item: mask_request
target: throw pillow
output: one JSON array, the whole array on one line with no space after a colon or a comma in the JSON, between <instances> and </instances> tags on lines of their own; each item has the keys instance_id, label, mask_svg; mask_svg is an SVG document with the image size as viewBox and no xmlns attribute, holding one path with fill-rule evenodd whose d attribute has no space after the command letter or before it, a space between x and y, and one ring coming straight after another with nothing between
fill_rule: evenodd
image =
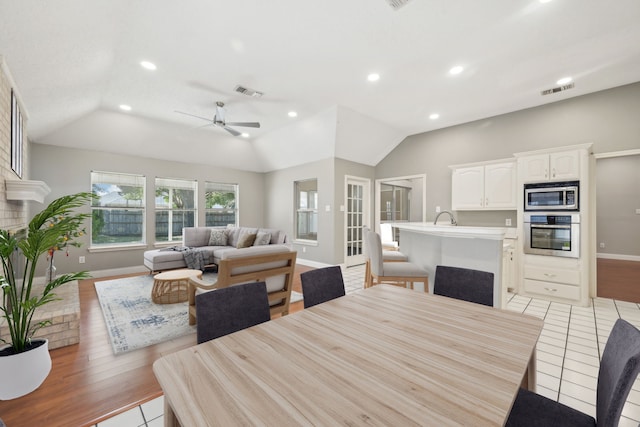
<instances>
[{"instance_id":1,"label":"throw pillow","mask_svg":"<svg viewBox=\"0 0 640 427\"><path fill-rule=\"evenodd\" d=\"M236 248L244 248L252 246L256 238L256 234L254 233L248 233L240 236Z\"/></svg>"},{"instance_id":2,"label":"throw pillow","mask_svg":"<svg viewBox=\"0 0 640 427\"><path fill-rule=\"evenodd\" d=\"M211 232L209 242L209 246L226 246L227 244L227 230L223 229L212 229Z\"/></svg>"},{"instance_id":3,"label":"throw pillow","mask_svg":"<svg viewBox=\"0 0 640 427\"><path fill-rule=\"evenodd\" d=\"M253 244L255 246L263 245L267 245L270 244L271 238L271 234L269 233L262 232L258 232L256 236L256 238Z\"/></svg>"}]
</instances>

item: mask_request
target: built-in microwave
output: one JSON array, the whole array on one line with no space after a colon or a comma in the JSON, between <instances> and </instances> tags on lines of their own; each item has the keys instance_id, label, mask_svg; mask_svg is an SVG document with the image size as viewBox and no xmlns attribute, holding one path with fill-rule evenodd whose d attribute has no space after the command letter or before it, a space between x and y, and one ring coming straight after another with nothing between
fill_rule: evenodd
<instances>
[{"instance_id":1,"label":"built-in microwave","mask_svg":"<svg viewBox=\"0 0 640 427\"><path fill-rule=\"evenodd\" d=\"M524 252L530 254L565 257L580 258L580 214L577 213L569 214L528 213L524 215Z\"/></svg>"},{"instance_id":2,"label":"built-in microwave","mask_svg":"<svg viewBox=\"0 0 640 427\"><path fill-rule=\"evenodd\" d=\"M579 211L579 181L567 181L569 182L539 183L525 184L524 189L524 211L554 211L558 210Z\"/></svg>"}]
</instances>

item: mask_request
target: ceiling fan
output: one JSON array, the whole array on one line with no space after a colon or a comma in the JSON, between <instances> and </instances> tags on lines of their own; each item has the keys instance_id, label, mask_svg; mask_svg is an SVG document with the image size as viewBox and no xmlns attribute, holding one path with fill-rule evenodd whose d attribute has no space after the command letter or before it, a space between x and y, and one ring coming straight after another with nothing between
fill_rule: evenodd
<instances>
[{"instance_id":1,"label":"ceiling fan","mask_svg":"<svg viewBox=\"0 0 640 427\"><path fill-rule=\"evenodd\" d=\"M260 122L225 122L225 114L224 103L217 101L216 104L216 112L213 119L207 118L184 112L180 111L175 111L175 112L208 121L209 123L200 127L213 126L217 126L222 128L234 136L240 136L242 133L228 126L236 126L247 127L260 128Z\"/></svg>"}]
</instances>

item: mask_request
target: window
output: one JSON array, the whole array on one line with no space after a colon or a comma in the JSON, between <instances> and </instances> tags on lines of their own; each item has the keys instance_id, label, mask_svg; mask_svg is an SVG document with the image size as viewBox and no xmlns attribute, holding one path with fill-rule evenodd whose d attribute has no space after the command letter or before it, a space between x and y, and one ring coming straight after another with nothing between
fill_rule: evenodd
<instances>
[{"instance_id":1,"label":"window","mask_svg":"<svg viewBox=\"0 0 640 427\"><path fill-rule=\"evenodd\" d=\"M183 227L192 227L196 225L196 206L197 184L196 180L185 180L162 178L156 178L155 183L155 235L156 241L160 242L181 241Z\"/></svg>"},{"instance_id":2,"label":"window","mask_svg":"<svg viewBox=\"0 0 640 427\"><path fill-rule=\"evenodd\" d=\"M144 244L145 214L145 176L104 172L91 172L92 192L99 197L92 201L92 205L91 244L95 246L111 245Z\"/></svg>"},{"instance_id":3,"label":"window","mask_svg":"<svg viewBox=\"0 0 640 427\"><path fill-rule=\"evenodd\" d=\"M238 213L237 206L238 185L221 183L205 182L205 226L225 226L229 224L233 225L237 225L237 217Z\"/></svg>"},{"instance_id":4,"label":"window","mask_svg":"<svg viewBox=\"0 0 640 427\"><path fill-rule=\"evenodd\" d=\"M317 241L317 221L318 215L317 208L318 204L317 183L316 179L308 180L295 182L296 206L296 226L295 235L297 240L304 240Z\"/></svg>"}]
</instances>

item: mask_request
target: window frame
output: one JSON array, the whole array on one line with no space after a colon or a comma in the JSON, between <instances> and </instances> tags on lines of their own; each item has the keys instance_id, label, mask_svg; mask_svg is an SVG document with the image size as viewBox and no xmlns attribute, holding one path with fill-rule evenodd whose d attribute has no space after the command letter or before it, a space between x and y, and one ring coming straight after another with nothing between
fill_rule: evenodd
<instances>
[{"instance_id":1,"label":"window frame","mask_svg":"<svg viewBox=\"0 0 640 427\"><path fill-rule=\"evenodd\" d=\"M90 250L95 251L128 248L133 248L146 247L146 227L147 221L146 217L147 213L146 200L146 177L141 174L135 174L115 172L99 171L91 171L90 177L92 193L100 196L91 202L91 213ZM141 219L141 223L136 223L140 230L139 239L126 241L102 242L93 241L96 237L96 212L109 212L110 215L117 211L130 212L138 212ZM127 200L140 200L139 205L128 206L109 206L100 204L103 197L109 194L116 193L116 191L112 191L101 195L96 192L97 186L105 186L105 189L114 186L119 189L124 184L129 184L128 186L134 188L140 188L142 192L141 198L131 199L121 196ZM100 231L104 229L103 225ZM105 215L101 215L103 219Z\"/></svg>"},{"instance_id":2,"label":"window frame","mask_svg":"<svg viewBox=\"0 0 640 427\"><path fill-rule=\"evenodd\" d=\"M156 177L154 183L154 217L155 221L154 230L154 239L157 244L169 244L182 241L182 229L186 226L198 226L197 210L198 204L198 181L195 179L171 178L165 177ZM193 207L189 208L185 207L181 208L173 207L173 200L174 190L191 190L193 194ZM174 226L174 214L180 212L184 213L192 212L193 225L185 225L184 217L183 215L182 227L179 236L174 236L173 230ZM158 214L162 212L168 212L167 233L166 239L158 239ZM168 190L169 205L165 207L158 204L158 198L160 197L159 190L167 188Z\"/></svg>"},{"instance_id":3,"label":"window frame","mask_svg":"<svg viewBox=\"0 0 640 427\"><path fill-rule=\"evenodd\" d=\"M239 220L239 193L240 191L239 184L235 183L228 183L209 181L205 181L204 185L205 221L204 225L210 227L225 227L231 223L223 221L218 224L213 224L209 222L210 214L223 214L227 211L232 210L234 219L233 226L238 226ZM208 193L219 190L233 190L234 197L233 202L233 207L223 207L217 208L209 207L209 200ZM227 191L227 193L231 193L231 191ZM225 225L220 223L225 222Z\"/></svg>"},{"instance_id":4,"label":"window frame","mask_svg":"<svg viewBox=\"0 0 640 427\"><path fill-rule=\"evenodd\" d=\"M307 179L294 181L294 241L306 244L317 245L318 239L318 222L319 218L318 213L319 196L318 187L318 178ZM300 226L301 214L311 219L306 219L308 233L300 234ZM302 193L306 193L306 201L305 206L302 206ZM310 206L310 200L313 201L315 206ZM314 227L315 229L315 238L312 237ZM311 182L315 182L315 186L309 186ZM313 195L309 199L309 193Z\"/></svg>"}]
</instances>

